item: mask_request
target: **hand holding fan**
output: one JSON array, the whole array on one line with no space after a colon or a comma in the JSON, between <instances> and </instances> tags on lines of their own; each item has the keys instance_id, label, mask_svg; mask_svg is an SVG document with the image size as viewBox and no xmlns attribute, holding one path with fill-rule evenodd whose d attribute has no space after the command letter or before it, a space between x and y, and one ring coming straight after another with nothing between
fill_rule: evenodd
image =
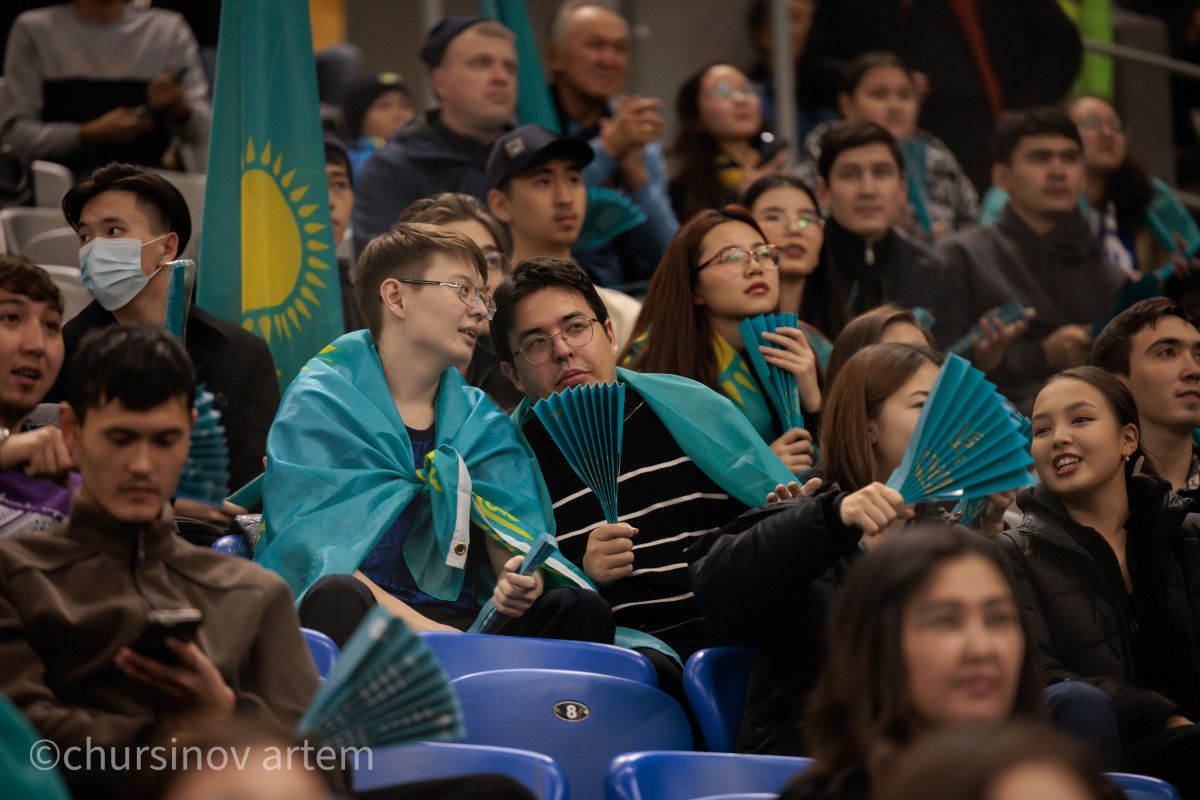
<instances>
[{"instance_id":1,"label":"hand holding fan","mask_svg":"<svg viewBox=\"0 0 1200 800\"><path fill-rule=\"evenodd\" d=\"M557 548L554 537L547 533L541 533L532 543L522 562L517 574L527 576L534 574L550 556L557 552ZM480 614L467 632L474 633L488 633L495 623L499 615L499 611L495 607L493 600L489 598Z\"/></svg>"},{"instance_id":2,"label":"hand holding fan","mask_svg":"<svg viewBox=\"0 0 1200 800\"><path fill-rule=\"evenodd\" d=\"M197 389L195 404L198 416L190 438L188 459L184 467L176 493L177 496L207 505L220 508L228 491L229 471L229 457L224 428L220 424L220 414L214 407L214 396L201 385Z\"/></svg>"},{"instance_id":3,"label":"hand holding fan","mask_svg":"<svg viewBox=\"0 0 1200 800\"><path fill-rule=\"evenodd\" d=\"M460 706L441 665L428 645L382 607L376 606L367 615L348 641L340 657L315 695L296 729L297 737L313 736L320 739L323 745L337 748L358 747L379 748L419 741L459 738L464 734Z\"/></svg>"},{"instance_id":4,"label":"hand holding fan","mask_svg":"<svg viewBox=\"0 0 1200 800\"><path fill-rule=\"evenodd\" d=\"M587 208L583 224L573 249L578 250L588 249L599 246L645 222L647 216L636 203L626 195L616 190L601 187L589 189L587 193Z\"/></svg>"},{"instance_id":5,"label":"hand holding fan","mask_svg":"<svg viewBox=\"0 0 1200 800\"><path fill-rule=\"evenodd\" d=\"M956 504L952 511L961 515L959 521L963 526L968 527L980 517L986 509L989 501L987 495L965 497ZM1011 406L1006 406L1025 443L1024 450L1029 454L1031 449L1032 421Z\"/></svg>"},{"instance_id":6,"label":"hand holding fan","mask_svg":"<svg viewBox=\"0 0 1200 800\"><path fill-rule=\"evenodd\" d=\"M981 317L990 320L997 317L1006 325L1016 322L1025 316L1025 306L1016 299L1010 299L1009 301L984 313ZM946 352L966 358L972 352L974 336L984 337L983 330L978 322L967 333L948 348Z\"/></svg>"},{"instance_id":7,"label":"hand holding fan","mask_svg":"<svg viewBox=\"0 0 1200 800\"><path fill-rule=\"evenodd\" d=\"M617 494L623 434L625 388L623 384L613 382L604 384L585 384L559 392L534 404L533 410L574 471L599 499L607 522L618 522Z\"/></svg>"},{"instance_id":8,"label":"hand holding fan","mask_svg":"<svg viewBox=\"0 0 1200 800\"><path fill-rule=\"evenodd\" d=\"M744 319L738 325L746 347L747 356L769 400L780 417L785 429L805 427L796 376L787 370L767 362L758 346L763 345L780 349L779 345L765 340L761 334L768 332L775 333L779 327L798 328L799 322L797 314L784 313L761 315Z\"/></svg>"},{"instance_id":9,"label":"hand holding fan","mask_svg":"<svg viewBox=\"0 0 1200 800\"><path fill-rule=\"evenodd\" d=\"M961 357L949 354L923 407L901 463L887 481L887 485L901 493L906 503L959 499L965 496L977 496L1030 485L1033 480L1028 471L1033 462L1026 450L1027 440L993 384Z\"/></svg>"}]
</instances>

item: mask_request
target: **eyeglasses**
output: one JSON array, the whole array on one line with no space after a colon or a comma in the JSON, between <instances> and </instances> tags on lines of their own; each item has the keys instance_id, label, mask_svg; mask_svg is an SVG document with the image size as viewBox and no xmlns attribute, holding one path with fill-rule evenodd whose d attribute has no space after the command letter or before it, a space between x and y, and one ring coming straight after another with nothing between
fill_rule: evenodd
<instances>
[{"instance_id":1,"label":"eyeglasses","mask_svg":"<svg viewBox=\"0 0 1200 800\"><path fill-rule=\"evenodd\" d=\"M451 287L456 288L459 299L469 308L474 308L477 302L482 301L486 312L486 318L490 321L492 320L496 309L496 304L492 298L473 285L454 282L447 282L412 279L395 279L400 283Z\"/></svg>"},{"instance_id":2,"label":"eyeglasses","mask_svg":"<svg viewBox=\"0 0 1200 800\"><path fill-rule=\"evenodd\" d=\"M824 219L813 212L802 212L794 218L794 226L800 231L804 231L813 225L817 231L824 227ZM761 218L763 222L780 223L787 225L792 222L793 218L785 212L777 212L773 211L764 214Z\"/></svg>"},{"instance_id":3,"label":"eyeglasses","mask_svg":"<svg viewBox=\"0 0 1200 800\"><path fill-rule=\"evenodd\" d=\"M749 266L751 258L765 268L774 270L778 268L783 251L778 246L767 244L757 246L747 249L735 246L729 246L721 250L711 258L697 267L696 273L715 263L722 266L733 267L742 270Z\"/></svg>"},{"instance_id":4,"label":"eyeglasses","mask_svg":"<svg viewBox=\"0 0 1200 800\"><path fill-rule=\"evenodd\" d=\"M709 97L715 101L719 101L727 99L731 99L735 101L757 97L761 94L761 89L757 84L749 83L737 88L732 87L728 82L722 81L717 84L709 93Z\"/></svg>"},{"instance_id":5,"label":"eyeglasses","mask_svg":"<svg viewBox=\"0 0 1200 800\"><path fill-rule=\"evenodd\" d=\"M484 252L485 260L488 268L498 270L507 275L511 268L511 260L506 254L498 250L489 250Z\"/></svg>"},{"instance_id":6,"label":"eyeglasses","mask_svg":"<svg viewBox=\"0 0 1200 800\"><path fill-rule=\"evenodd\" d=\"M600 321L594 318L576 317L565 323L557 334L532 336L528 338L518 347L518 352L533 366L544 364L552 358L554 336L560 336L564 342L574 348L581 348L590 343L594 335L593 324Z\"/></svg>"},{"instance_id":7,"label":"eyeglasses","mask_svg":"<svg viewBox=\"0 0 1200 800\"><path fill-rule=\"evenodd\" d=\"M1086 117L1077 121L1077 127L1084 130L1094 131L1102 128L1114 135L1123 135L1126 131L1124 124L1119 119L1103 120L1097 117Z\"/></svg>"}]
</instances>

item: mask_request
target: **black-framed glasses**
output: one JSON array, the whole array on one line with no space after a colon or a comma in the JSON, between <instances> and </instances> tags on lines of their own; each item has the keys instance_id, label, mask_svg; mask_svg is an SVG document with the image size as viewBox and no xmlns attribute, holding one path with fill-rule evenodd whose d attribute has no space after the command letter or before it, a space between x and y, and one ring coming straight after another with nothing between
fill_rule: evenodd
<instances>
[{"instance_id":1,"label":"black-framed glasses","mask_svg":"<svg viewBox=\"0 0 1200 800\"><path fill-rule=\"evenodd\" d=\"M518 348L518 352L533 366L544 364L551 359L553 351L553 340L555 336L561 337L565 343L574 348L580 348L590 343L594 335L593 325L600 322L595 318L573 317L562 326L559 333L547 335L543 334L527 337Z\"/></svg>"},{"instance_id":2,"label":"black-framed glasses","mask_svg":"<svg viewBox=\"0 0 1200 800\"><path fill-rule=\"evenodd\" d=\"M777 245L765 244L748 248L744 248L732 245L723 248L711 258L697 267L696 273L715 263L721 266L732 267L742 270L749 266L751 258L765 268L774 270L778 269L783 251Z\"/></svg>"},{"instance_id":3,"label":"black-framed glasses","mask_svg":"<svg viewBox=\"0 0 1200 800\"><path fill-rule=\"evenodd\" d=\"M493 299L478 288L472 285L454 282L433 281L417 279L396 279L398 282L412 284L422 285L443 286L456 288L459 299L469 308L474 308L477 302L483 301L487 320L492 321L496 309L496 305Z\"/></svg>"}]
</instances>

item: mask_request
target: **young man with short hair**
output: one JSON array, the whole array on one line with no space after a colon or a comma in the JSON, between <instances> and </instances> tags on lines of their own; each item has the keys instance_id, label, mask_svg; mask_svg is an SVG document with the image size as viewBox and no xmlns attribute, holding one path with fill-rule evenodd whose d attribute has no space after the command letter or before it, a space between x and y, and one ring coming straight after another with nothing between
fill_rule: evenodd
<instances>
[{"instance_id":1,"label":"young man with short hair","mask_svg":"<svg viewBox=\"0 0 1200 800\"><path fill-rule=\"evenodd\" d=\"M1091 363L1118 376L1130 390L1137 404L1141 446L1154 473L1170 482L1173 490L1182 496L1200 499L1200 461L1192 436L1195 429L1200 428L1200 331L1197 318L1184 306L1164 296L1139 301L1109 322L1096 339Z\"/></svg>"},{"instance_id":2,"label":"young man with short hair","mask_svg":"<svg viewBox=\"0 0 1200 800\"><path fill-rule=\"evenodd\" d=\"M141 322L163 327L171 271L164 267L184 251L191 233L191 219L186 202L176 187L161 176L131 165L112 163L98 169L66 193L62 203L65 219L80 237L80 281L96 299L64 326L65 359L63 371L46 399L57 402L72 391L67 382L74 353L86 332L111 325ZM229 441L231 488L237 488L261 473L267 432L279 402L278 380L270 350L262 339L193 305L187 318L185 347L200 381L212 392ZM181 500L176 512L223 528L239 509L228 504L221 510Z\"/></svg>"},{"instance_id":3,"label":"young man with short hair","mask_svg":"<svg viewBox=\"0 0 1200 800\"><path fill-rule=\"evenodd\" d=\"M429 33L419 55L430 71L431 86L441 106L411 120L362 166L353 218L356 256L361 254L371 238L386 231L413 201L442 192L458 192L484 199L488 188L483 166L496 138L510 126L517 99L517 56L512 32L499 23L482 17L450 16L438 23Z\"/></svg>"},{"instance_id":4,"label":"young man with short hair","mask_svg":"<svg viewBox=\"0 0 1200 800\"><path fill-rule=\"evenodd\" d=\"M185 542L176 533L170 503L186 461L194 421L195 373L182 345L159 327L138 324L108 327L85 337L72 363L66 403L60 409L62 436L83 478L64 527L0 541L0 688L57 748L131 748L211 718L246 713L287 732L295 726L319 682L297 620L290 593L282 580L248 561L231 558ZM204 616L195 637L165 637L170 661L133 650L152 610L193 609ZM113 759L109 770L67 771L64 775L76 797L127 797L129 777Z\"/></svg>"},{"instance_id":5,"label":"young man with short hair","mask_svg":"<svg viewBox=\"0 0 1200 800\"><path fill-rule=\"evenodd\" d=\"M376 602L417 630L463 630L472 625L489 596L502 616L498 633L612 642L612 616L583 577L557 557L532 577L518 574L522 553L547 524L529 463L506 417L479 390L466 385L457 368L470 360L484 319L492 316L493 302L484 292L488 268L480 248L458 230L418 223L399 223L370 242L358 263L358 302L368 328L339 338L306 365L289 390L270 432L264 499L266 528L255 554L257 561L281 573L302 599L301 620L342 643ZM547 590L555 579L563 587Z\"/></svg>"},{"instance_id":6,"label":"young man with short hair","mask_svg":"<svg viewBox=\"0 0 1200 800\"><path fill-rule=\"evenodd\" d=\"M562 553L585 572L611 606L617 623L662 641L645 640L645 648L659 671L661 688L677 694L680 668L670 665L663 641L682 659L704 646L718 645L691 593L684 550L705 532L729 521L750 506L759 505L778 484L791 482L792 476L730 401L698 383L676 376L641 374L616 367L617 344L605 305L582 269L567 260L539 257L521 262L497 290L497 312L492 324L493 339L505 373L527 397L512 415L539 467L539 479L552 506ZM531 409L531 404L573 386L618 381L626 386L619 503L622 522L607 524L595 494L578 478Z\"/></svg>"},{"instance_id":7,"label":"young man with short hair","mask_svg":"<svg viewBox=\"0 0 1200 800\"><path fill-rule=\"evenodd\" d=\"M1028 409L1041 382L1055 371L1090 360L1092 341L1087 327L1103 316L1128 282L1125 272L1105 259L1102 248L1077 204L1086 180L1078 128L1063 111L1051 107L1007 114L997 125L994 137L993 183L1010 194L1009 204L995 225L961 232L941 243L934 252L946 266L947 293L952 299L950 329L960 335L985 311L1014 299L1037 312L1026 333L1009 344L999 365L988 374L1004 394L1020 408Z\"/></svg>"}]
</instances>

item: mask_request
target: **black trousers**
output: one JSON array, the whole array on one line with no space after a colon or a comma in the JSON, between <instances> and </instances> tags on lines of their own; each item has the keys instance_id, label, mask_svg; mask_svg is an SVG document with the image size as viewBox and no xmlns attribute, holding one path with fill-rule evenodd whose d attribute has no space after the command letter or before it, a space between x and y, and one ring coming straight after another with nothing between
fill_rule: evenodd
<instances>
[{"instance_id":1,"label":"black trousers","mask_svg":"<svg viewBox=\"0 0 1200 800\"><path fill-rule=\"evenodd\" d=\"M1184 800L1200 800L1200 725L1194 724L1172 728L1124 745L1121 756L1121 771L1157 777L1174 785Z\"/></svg>"},{"instance_id":2,"label":"black trousers","mask_svg":"<svg viewBox=\"0 0 1200 800\"><path fill-rule=\"evenodd\" d=\"M494 630L496 634L522 637L567 639L611 644L616 629L608 603L594 591L571 587L553 589L543 593L523 616L515 619L501 615L502 623ZM299 610L301 625L318 630L330 636L341 649L365 616L377 603L369 588L352 575L326 575L311 586L302 601Z\"/></svg>"},{"instance_id":3,"label":"black trousers","mask_svg":"<svg viewBox=\"0 0 1200 800\"><path fill-rule=\"evenodd\" d=\"M533 795L517 782L505 776L489 774L481 774L462 777L432 780L359 792L355 792L353 796L359 800L533 800Z\"/></svg>"}]
</instances>

